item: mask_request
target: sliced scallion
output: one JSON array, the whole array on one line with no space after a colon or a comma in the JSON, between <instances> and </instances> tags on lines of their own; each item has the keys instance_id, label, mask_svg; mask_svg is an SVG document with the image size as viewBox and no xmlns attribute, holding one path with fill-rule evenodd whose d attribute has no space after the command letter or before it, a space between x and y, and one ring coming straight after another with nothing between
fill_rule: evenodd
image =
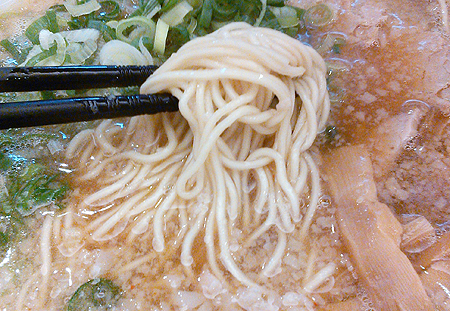
<instances>
[{"instance_id":1,"label":"sliced scallion","mask_svg":"<svg viewBox=\"0 0 450 311\"><path fill-rule=\"evenodd\" d=\"M67 23L70 29L72 30L77 29L81 29L86 28L87 24L88 24L89 20L92 20L94 16L94 13L90 13L90 14L76 17L72 17Z\"/></svg>"},{"instance_id":2,"label":"sliced scallion","mask_svg":"<svg viewBox=\"0 0 450 311\"><path fill-rule=\"evenodd\" d=\"M240 21L245 22L251 24L255 24L255 23L263 14L263 19L265 14L266 13L262 14L263 10L262 5L262 2L259 0L240 0L242 1L237 1L237 4L239 13L234 19L234 21ZM267 10L264 11L267 12Z\"/></svg>"},{"instance_id":3,"label":"sliced scallion","mask_svg":"<svg viewBox=\"0 0 450 311\"><path fill-rule=\"evenodd\" d=\"M168 1L164 1L162 6L161 13L164 13L170 10L183 0L166 0Z\"/></svg>"},{"instance_id":4,"label":"sliced scallion","mask_svg":"<svg viewBox=\"0 0 450 311\"><path fill-rule=\"evenodd\" d=\"M54 10L48 10L45 15L47 19L48 23L48 25L47 29L54 33L58 32L59 30L59 28L56 13Z\"/></svg>"},{"instance_id":5,"label":"sliced scallion","mask_svg":"<svg viewBox=\"0 0 450 311\"><path fill-rule=\"evenodd\" d=\"M341 49L346 43L346 42L345 38L343 38L337 37L331 49L335 54L339 54L341 53Z\"/></svg>"},{"instance_id":6,"label":"sliced scallion","mask_svg":"<svg viewBox=\"0 0 450 311\"><path fill-rule=\"evenodd\" d=\"M297 15L297 11L292 7L288 6L283 6L285 7L272 7L271 10L275 15L279 24L282 28L288 28L293 27L298 25L300 21Z\"/></svg>"},{"instance_id":7,"label":"sliced scallion","mask_svg":"<svg viewBox=\"0 0 450 311\"><path fill-rule=\"evenodd\" d=\"M275 15L272 11L273 10L266 10L266 13L263 19L260 24L260 27L264 27L269 28L280 31L284 31L283 30L279 24L277 19Z\"/></svg>"},{"instance_id":8,"label":"sliced scallion","mask_svg":"<svg viewBox=\"0 0 450 311\"><path fill-rule=\"evenodd\" d=\"M305 15L304 17L307 24L311 26L320 27L325 25L329 23L333 18L333 12L330 7L325 4L318 4L314 6L313 6L306 10Z\"/></svg>"},{"instance_id":9,"label":"sliced scallion","mask_svg":"<svg viewBox=\"0 0 450 311\"><path fill-rule=\"evenodd\" d=\"M50 10L56 12L67 12L67 11L64 5L60 4L55 5L51 6L48 10Z\"/></svg>"},{"instance_id":10,"label":"sliced scallion","mask_svg":"<svg viewBox=\"0 0 450 311\"><path fill-rule=\"evenodd\" d=\"M154 64L152 56L147 48L148 44L149 46L149 41L147 37L141 37L138 44L139 48L139 49L144 57L147 59L148 65L152 65ZM148 42L145 42L146 41Z\"/></svg>"},{"instance_id":11,"label":"sliced scallion","mask_svg":"<svg viewBox=\"0 0 450 311\"><path fill-rule=\"evenodd\" d=\"M20 60L23 58L22 54L19 50L10 40L6 39L0 41L0 45L8 52L9 52L14 59L19 63L23 61L24 60Z\"/></svg>"},{"instance_id":12,"label":"sliced scallion","mask_svg":"<svg viewBox=\"0 0 450 311\"><path fill-rule=\"evenodd\" d=\"M144 15L150 18L153 17L154 13L160 11L161 9L161 4L156 0L149 0L146 4L143 11L143 15Z\"/></svg>"},{"instance_id":13,"label":"sliced scallion","mask_svg":"<svg viewBox=\"0 0 450 311\"><path fill-rule=\"evenodd\" d=\"M202 6L200 15L198 19L198 25L203 28L209 28L212 18L212 5L211 1L213 0L204 0Z\"/></svg>"},{"instance_id":14,"label":"sliced scallion","mask_svg":"<svg viewBox=\"0 0 450 311\"><path fill-rule=\"evenodd\" d=\"M228 21L232 19L236 14L237 12L237 8L236 1L218 0L211 0L212 7L214 19L220 21Z\"/></svg>"},{"instance_id":15,"label":"sliced scallion","mask_svg":"<svg viewBox=\"0 0 450 311\"><path fill-rule=\"evenodd\" d=\"M182 26L183 25L179 25L177 26L169 29L169 30L166 41L165 55L168 57L169 56L173 53L177 51L179 48L190 40L190 36L189 32L186 27Z\"/></svg>"},{"instance_id":16,"label":"sliced scallion","mask_svg":"<svg viewBox=\"0 0 450 311\"><path fill-rule=\"evenodd\" d=\"M148 65L148 61L144 55L135 47L125 42L118 40L111 40L104 45L101 49L99 54L99 58L100 64L105 65Z\"/></svg>"},{"instance_id":17,"label":"sliced scallion","mask_svg":"<svg viewBox=\"0 0 450 311\"><path fill-rule=\"evenodd\" d=\"M41 61L35 65L40 65L57 66L62 65L65 59L66 51L67 44L61 33L53 33L48 30L41 30L39 37L40 45L44 51L49 50L53 43L56 43L56 53L47 58Z\"/></svg>"},{"instance_id":18,"label":"sliced scallion","mask_svg":"<svg viewBox=\"0 0 450 311\"><path fill-rule=\"evenodd\" d=\"M74 42L70 43L67 48L67 54L70 58L71 63L76 64L84 64L86 60L92 56L95 52L97 49L97 42L92 39L87 39L86 41L82 43Z\"/></svg>"},{"instance_id":19,"label":"sliced scallion","mask_svg":"<svg viewBox=\"0 0 450 311\"><path fill-rule=\"evenodd\" d=\"M201 6L202 4L202 0L188 0L188 2L192 7L197 8Z\"/></svg>"},{"instance_id":20,"label":"sliced scallion","mask_svg":"<svg viewBox=\"0 0 450 311\"><path fill-rule=\"evenodd\" d=\"M169 29L169 25L166 23L161 19L159 19L156 25L156 30L153 50L157 53L161 55L164 55L166 44L166 40L168 33Z\"/></svg>"},{"instance_id":21,"label":"sliced scallion","mask_svg":"<svg viewBox=\"0 0 450 311\"><path fill-rule=\"evenodd\" d=\"M76 4L76 2L67 0L64 4L64 5L67 10L71 15L71 16L76 17L89 14L90 13L94 12L100 9L101 7L97 0L89 0L82 4Z\"/></svg>"},{"instance_id":22,"label":"sliced scallion","mask_svg":"<svg viewBox=\"0 0 450 311\"><path fill-rule=\"evenodd\" d=\"M102 34L103 39L107 42L111 40L113 40L117 38L116 34L116 30L109 26L104 22L96 20L90 20L87 27L99 30Z\"/></svg>"},{"instance_id":23,"label":"sliced scallion","mask_svg":"<svg viewBox=\"0 0 450 311\"><path fill-rule=\"evenodd\" d=\"M345 35L341 33L335 32L330 32L323 36L321 40L321 44L315 49L322 55L331 51L335 52L337 54L341 53L340 52L340 47L345 44Z\"/></svg>"},{"instance_id":24,"label":"sliced scallion","mask_svg":"<svg viewBox=\"0 0 450 311\"><path fill-rule=\"evenodd\" d=\"M111 0L107 0L99 3L101 7L100 9L96 11L96 13L95 18L102 21L107 21L112 20L118 17L120 13L120 8L119 4L115 1Z\"/></svg>"},{"instance_id":25,"label":"sliced scallion","mask_svg":"<svg viewBox=\"0 0 450 311\"><path fill-rule=\"evenodd\" d=\"M140 16L148 16L150 12L154 11L154 9L159 7L159 8L158 12L161 8L161 5L158 0L150 0L146 1L140 1L140 5L139 6L135 11L131 13L129 17Z\"/></svg>"},{"instance_id":26,"label":"sliced scallion","mask_svg":"<svg viewBox=\"0 0 450 311\"><path fill-rule=\"evenodd\" d=\"M267 5L275 7L282 7L286 4L284 4L284 0L268 0L267 3Z\"/></svg>"},{"instance_id":27,"label":"sliced scallion","mask_svg":"<svg viewBox=\"0 0 450 311\"><path fill-rule=\"evenodd\" d=\"M46 29L50 30L51 32L55 33L59 31L59 27L57 22L56 15L55 11L49 9L46 14L33 22L25 31L26 37L34 44L39 44L39 34L41 30Z\"/></svg>"},{"instance_id":28,"label":"sliced scallion","mask_svg":"<svg viewBox=\"0 0 450 311\"><path fill-rule=\"evenodd\" d=\"M261 11L259 15L254 24L255 27L258 27L263 19L265 15L267 7L267 0L261 0L261 2L262 6Z\"/></svg>"},{"instance_id":29,"label":"sliced scallion","mask_svg":"<svg viewBox=\"0 0 450 311\"><path fill-rule=\"evenodd\" d=\"M85 28L86 29L81 29L69 31L60 32L61 35L69 42L85 42L86 40L91 39L95 41L97 41L100 35L99 31L95 29Z\"/></svg>"},{"instance_id":30,"label":"sliced scallion","mask_svg":"<svg viewBox=\"0 0 450 311\"><path fill-rule=\"evenodd\" d=\"M53 11L55 13L56 17L57 24L59 27L59 29L67 29L68 27L68 23L71 19L71 15L70 14L63 5L56 5L49 8L49 11Z\"/></svg>"},{"instance_id":31,"label":"sliced scallion","mask_svg":"<svg viewBox=\"0 0 450 311\"><path fill-rule=\"evenodd\" d=\"M137 16L130 18L121 20L117 25L116 31L116 35L118 39L128 43L131 43L135 38L139 38L142 36L146 36L150 38L153 38L155 34L155 23L151 19L141 16Z\"/></svg>"},{"instance_id":32,"label":"sliced scallion","mask_svg":"<svg viewBox=\"0 0 450 311\"><path fill-rule=\"evenodd\" d=\"M109 21L105 23L106 25L115 30L116 29L119 22L116 20L111 20L113 21Z\"/></svg>"},{"instance_id":33,"label":"sliced scallion","mask_svg":"<svg viewBox=\"0 0 450 311\"><path fill-rule=\"evenodd\" d=\"M188 2L184 0L176 5L170 10L161 15L160 19L161 19L170 26L173 27L181 23L186 15L191 11L193 10L193 8Z\"/></svg>"},{"instance_id":34,"label":"sliced scallion","mask_svg":"<svg viewBox=\"0 0 450 311\"><path fill-rule=\"evenodd\" d=\"M158 5L152 8L149 12L150 13L148 13L144 15L148 18L153 18L161 9L161 7L158 3Z\"/></svg>"},{"instance_id":35,"label":"sliced scallion","mask_svg":"<svg viewBox=\"0 0 450 311\"><path fill-rule=\"evenodd\" d=\"M193 34L197 27L197 20L194 18L190 18L189 24L188 24L186 28L187 28L187 29L191 36Z\"/></svg>"}]
</instances>

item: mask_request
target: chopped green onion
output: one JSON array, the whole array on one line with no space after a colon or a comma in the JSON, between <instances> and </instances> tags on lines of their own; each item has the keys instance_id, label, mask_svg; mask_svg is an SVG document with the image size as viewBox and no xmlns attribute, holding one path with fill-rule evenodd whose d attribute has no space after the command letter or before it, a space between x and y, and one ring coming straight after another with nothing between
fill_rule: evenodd
<instances>
[{"instance_id":1,"label":"chopped green onion","mask_svg":"<svg viewBox=\"0 0 450 311\"><path fill-rule=\"evenodd\" d=\"M293 27L298 25L300 21L297 15L297 12L293 7L289 6L285 6L283 7L272 7L271 10L274 14L276 17L279 24L282 28L288 28Z\"/></svg>"},{"instance_id":2,"label":"chopped green onion","mask_svg":"<svg viewBox=\"0 0 450 311\"><path fill-rule=\"evenodd\" d=\"M60 4L55 5L51 6L48 10L50 10L56 12L67 12L67 10L64 5Z\"/></svg>"},{"instance_id":3,"label":"chopped green onion","mask_svg":"<svg viewBox=\"0 0 450 311\"><path fill-rule=\"evenodd\" d=\"M200 15L198 19L198 25L203 28L209 28L212 18L212 5L211 1L213 0L204 0L202 6Z\"/></svg>"},{"instance_id":4,"label":"chopped green onion","mask_svg":"<svg viewBox=\"0 0 450 311\"><path fill-rule=\"evenodd\" d=\"M157 13L161 8L161 4L157 1L159 0L150 0L145 2L141 1L142 2L138 9L137 9L128 17L141 16L146 16L150 18L154 15L150 15L156 10Z\"/></svg>"},{"instance_id":5,"label":"chopped green onion","mask_svg":"<svg viewBox=\"0 0 450 311\"><path fill-rule=\"evenodd\" d=\"M153 8L148 14L146 14L144 15L148 18L152 18L161 10L161 6L159 4Z\"/></svg>"},{"instance_id":6,"label":"chopped green onion","mask_svg":"<svg viewBox=\"0 0 450 311\"><path fill-rule=\"evenodd\" d=\"M47 50L41 50L41 52L27 60L25 66L35 66L39 64L50 57L55 55L57 50L57 46L58 45L54 44Z\"/></svg>"},{"instance_id":7,"label":"chopped green onion","mask_svg":"<svg viewBox=\"0 0 450 311\"><path fill-rule=\"evenodd\" d=\"M298 16L299 20L304 20L304 18L306 11L305 9L296 7L294 6L291 7L295 9L297 13L297 18Z\"/></svg>"},{"instance_id":8,"label":"chopped green onion","mask_svg":"<svg viewBox=\"0 0 450 311\"><path fill-rule=\"evenodd\" d=\"M143 10L143 15L148 16L146 17L151 18L157 13L161 10L161 6L157 0L149 0Z\"/></svg>"},{"instance_id":9,"label":"chopped green onion","mask_svg":"<svg viewBox=\"0 0 450 311\"><path fill-rule=\"evenodd\" d=\"M51 91L41 91L41 96L43 100L57 99L56 98L55 92Z\"/></svg>"},{"instance_id":10,"label":"chopped green onion","mask_svg":"<svg viewBox=\"0 0 450 311\"><path fill-rule=\"evenodd\" d=\"M142 54L147 60L148 65L152 65L154 64L152 55L151 55L147 46L150 46L150 39L147 37L141 37L138 45L140 50Z\"/></svg>"},{"instance_id":11,"label":"chopped green onion","mask_svg":"<svg viewBox=\"0 0 450 311\"><path fill-rule=\"evenodd\" d=\"M299 27L297 26L292 26L294 27L284 28L281 30L289 36L294 38L298 35L299 31Z\"/></svg>"},{"instance_id":12,"label":"chopped green onion","mask_svg":"<svg viewBox=\"0 0 450 311\"><path fill-rule=\"evenodd\" d=\"M260 24L260 27L264 27L269 28L280 31L284 31L283 30L279 24L277 19L275 15L272 11L273 10L266 10L266 13L263 19Z\"/></svg>"},{"instance_id":13,"label":"chopped green onion","mask_svg":"<svg viewBox=\"0 0 450 311\"><path fill-rule=\"evenodd\" d=\"M236 1L218 0L211 0L212 7L214 19L220 21L226 21L230 20L235 16L237 12L237 8Z\"/></svg>"},{"instance_id":14,"label":"chopped green onion","mask_svg":"<svg viewBox=\"0 0 450 311\"><path fill-rule=\"evenodd\" d=\"M67 45L66 41L63 37L62 33L53 33L45 29L40 32L39 37L40 45L43 50L49 50L50 46L54 43L56 43L56 53L50 57L43 63L41 62L35 65L42 65L57 66L62 65L65 59Z\"/></svg>"},{"instance_id":15,"label":"chopped green onion","mask_svg":"<svg viewBox=\"0 0 450 311\"><path fill-rule=\"evenodd\" d=\"M97 41L100 35L99 31L95 29L85 28L86 29L81 29L69 31L65 31L58 33L62 36L69 42L84 42L89 39L91 39L95 41Z\"/></svg>"},{"instance_id":16,"label":"chopped green onion","mask_svg":"<svg viewBox=\"0 0 450 311\"><path fill-rule=\"evenodd\" d=\"M319 27L328 24L333 18L333 12L327 5L323 4L320 4L313 6L306 11L305 14L305 21L311 26Z\"/></svg>"},{"instance_id":17,"label":"chopped green onion","mask_svg":"<svg viewBox=\"0 0 450 311\"><path fill-rule=\"evenodd\" d=\"M166 39L168 34L169 29L169 25L166 23L161 19L159 19L156 26L156 30L153 50L157 53L161 55L164 55L166 43Z\"/></svg>"},{"instance_id":18,"label":"chopped green onion","mask_svg":"<svg viewBox=\"0 0 450 311\"><path fill-rule=\"evenodd\" d=\"M179 25L177 26L169 29L169 30L166 41L166 45L165 54L167 57L176 52L179 48L190 40L190 36L189 32L186 27L182 26L183 25Z\"/></svg>"},{"instance_id":19,"label":"chopped green onion","mask_svg":"<svg viewBox=\"0 0 450 311\"><path fill-rule=\"evenodd\" d=\"M104 22L96 20L90 20L87 26L91 28L95 29L101 32L102 34L103 39L107 42L111 40L117 39L116 32L117 31Z\"/></svg>"},{"instance_id":20,"label":"chopped green onion","mask_svg":"<svg viewBox=\"0 0 450 311\"><path fill-rule=\"evenodd\" d=\"M197 27L197 20L194 18L190 18L189 24L187 25L187 29L190 34L192 35L196 29Z\"/></svg>"},{"instance_id":21,"label":"chopped green onion","mask_svg":"<svg viewBox=\"0 0 450 311\"><path fill-rule=\"evenodd\" d=\"M267 5L275 7L283 7L285 5L284 0L268 0L267 3Z\"/></svg>"},{"instance_id":22,"label":"chopped green onion","mask_svg":"<svg viewBox=\"0 0 450 311\"><path fill-rule=\"evenodd\" d=\"M341 47L345 45L346 41L344 38L337 37L339 38L336 38L334 43L332 47L332 51L336 54L340 54L341 52Z\"/></svg>"},{"instance_id":23,"label":"chopped green onion","mask_svg":"<svg viewBox=\"0 0 450 311\"><path fill-rule=\"evenodd\" d=\"M119 22L115 20L111 20L113 21L109 21L105 23L106 25L115 30L116 29Z\"/></svg>"},{"instance_id":24,"label":"chopped green onion","mask_svg":"<svg viewBox=\"0 0 450 311\"><path fill-rule=\"evenodd\" d=\"M241 1L237 1L238 13L234 19L234 21L240 21L248 23L254 25L258 19L262 18L260 24L264 18L266 10L263 10L262 6L262 2L259 0L243 0ZM263 15L263 11L265 11Z\"/></svg>"},{"instance_id":25,"label":"chopped green onion","mask_svg":"<svg viewBox=\"0 0 450 311\"><path fill-rule=\"evenodd\" d=\"M100 64L105 65L148 65L148 59L135 47L125 42L118 40L111 40L104 45L101 49L99 54L99 58Z\"/></svg>"},{"instance_id":26,"label":"chopped green onion","mask_svg":"<svg viewBox=\"0 0 450 311\"><path fill-rule=\"evenodd\" d=\"M211 23L211 27L212 31L214 31L232 22L233 21L219 21L213 20Z\"/></svg>"},{"instance_id":27,"label":"chopped green onion","mask_svg":"<svg viewBox=\"0 0 450 311\"><path fill-rule=\"evenodd\" d=\"M120 8L119 4L115 1L110 0L106 0L99 3L101 7L100 9L96 11L95 18L102 21L106 22L107 21L112 20L118 17L120 13Z\"/></svg>"},{"instance_id":28,"label":"chopped green onion","mask_svg":"<svg viewBox=\"0 0 450 311\"><path fill-rule=\"evenodd\" d=\"M176 5L169 11L165 12L160 18L161 19L170 26L173 27L181 23L186 15L191 11L193 10L193 7L186 1L182 1Z\"/></svg>"},{"instance_id":29,"label":"chopped green onion","mask_svg":"<svg viewBox=\"0 0 450 311\"><path fill-rule=\"evenodd\" d=\"M55 33L59 31L59 27L57 22L56 15L55 11L49 9L46 14L33 22L25 31L26 37L34 44L39 44L39 34L41 30L46 29L50 30L51 32Z\"/></svg>"},{"instance_id":30,"label":"chopped green onion","mask_svg":"<svg viewBox=\"0 0 450 311\"><path fill-rule=\"evenodd\" d=\"M162 6L161 13L164 13L170 10L183 0L166 0L168 1L164 1Z\"/></svg>"},{"instance_id":31,"label":"chopped green onion","mask_svg":"<svg viewBox=\"0 0 450 311\"><path fill-rule=\"evenodd\" d=\"M47 12L51 11L55 13L57 24L61 30L62 29L67 28L68 24L68 22L71 18L70 14L67 10L64 5L55 5L51 7L50 7Z\"/></svg>"},{"instance_id":32,"label":"chopped green onion","mask_svg":"<svg viewBox=\"0 0 450 311\"><path fill-rule=\"evenodd\" d=\"M47 29L52 32L55 33L59 31L59 28L56 13L54 10L48 10L45 15L48 21L48 27Z\"/></svg>"},{"instance_id":33,"label":"chopped green onion","mask_svg":"<svg viewBox=\"0 0 450 311\"><path fill-rule=\"evenodd\" d=\"M90 13L94 12L100 9L101 7L97 0L90 0L82 4L77 4L73 3L75 1L70 1L71 2L70 4L68 0L63 4L67 10L71 15L71 16L76 17L89 14Z\"/></svg>"},{"instance_id":34,"label":"chopped green onion","mask_svg":"<svg viewBox=\"0 0 450 311\"><path fill-rule=\"evenodd\" d=\"M9 52L14 59L19 63L21 63L23 61L19 60L23 57L22 54L12 42L7 39L5 39L0 41L0 45L8 52Z\"/></svg>"},{"instance_id":35,"label":"chopped green onion","mask_svg":"<svg viewBox=\"0 0 450 311\"><path fill-rule=\"evenodd\" d=\"M267 7L267 0L261 0L262 8L260 13L253 26L258 27L260 24L265 15L265 14Z\"/></svg>"},{"instance_id":36,"label":"chopped green onion","mask_svg":"<svg viewBox=\"0 0 450 311\"><path fill-rule=\"evenodd\" d=\"M71 30L87 28L86 27L88 23L88 22L94 18L94 13L89 13L91 14L76 17L72 17L67 23L69 27Z\"/></svg>"},{"instance_id":37,"label":"chopped green onion","mask_svg":"<svg viewBox=\"0 0 450 311\"><path fill-rule=\"evenodd\" d=\"M84 64L86 60L92 56L95 52L97 49L97 42L91 39L87 39L84 43L73 42L68 45L67 50L67 54L70 58L71 63L76 64Z\"/></svg>"},{"instance_id":38,"label":"chopped green onion","mask_svg":"<svg viewBox=\"0 0 450 311\"><path fill-rule=\"evenodd\" d=\"M202 4L202 0L188 0L188 2L192 7L197 8L201 6Z\"/></svg>"},{"instance_id":39,"label":"chopped green onion","mask_svg":"<svg viewBox=\"0 0 450 311\"><path fill-rule=\"evenodd\" d=\"M346 72L349 72L352 67L352 64L348 61L342 59L336 58L329 58L324 62L326 63L327 71L328 78L336 77ZM328 84L329 89L330 88L330 84Z\"/></svg>"},{"instance_id":40,"label":"chopped green onion","mask_svg":"<svg viewBox=\"0 0 450 311\"><path fill-rule=\"evenodd\" d=\"M322 38L320 46L315 49L322 55L331 51L332 51L338 54L340 53L340 47L345 44L345 35L337 32L329 32Z\"/></svg>"},{"instance_id":41,"label":"chopped green onion","mask_svg":"<svg viewBox=\"0 0 450 311\"><path fill-rule=\"evenodd\" d=\"M150 38L153 38L155 34L155 23L151 19L141 16L137 16L130 18L121 20L118 24L116 30L116 35L118 39L126 42L131 43L135 38L139 38L142 36L146 36ZM128 36L125 35L126 32L129 32Z\"/></svg>"}]
</instances>

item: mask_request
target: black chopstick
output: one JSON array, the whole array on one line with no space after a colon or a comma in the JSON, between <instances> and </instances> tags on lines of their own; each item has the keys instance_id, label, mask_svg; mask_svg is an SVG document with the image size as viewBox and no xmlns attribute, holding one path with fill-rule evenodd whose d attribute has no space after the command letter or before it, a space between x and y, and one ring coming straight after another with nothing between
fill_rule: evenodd
<instances>
[{"instance_id":1,"label":"black chopstick","mask_svg":"<svg viewBox=\"0 0 450 311\"><path fill-rule=\"evenodd\" d=\"M57 66L39 67L0 67L0 92L22 92L52 90L71 90L133 86L141 85L158 68L154 66L100 66Z\"/></svg>"},{"instance_id":2,"label":"black chopstick","mask_svg":"<svg viewBox=\"0 0 450 311\"><path fill-rule=\"evenodd\" d=\"M67 123L128 116L132 116L144 114L153 114L163 112L172 112L178 110L178 99L172 95L166 94L152 94L148 95L113 96L101 97L87 97L21 102L4 103L0 104L0 129L25 127Z\"/></svg>"}]
</instances>

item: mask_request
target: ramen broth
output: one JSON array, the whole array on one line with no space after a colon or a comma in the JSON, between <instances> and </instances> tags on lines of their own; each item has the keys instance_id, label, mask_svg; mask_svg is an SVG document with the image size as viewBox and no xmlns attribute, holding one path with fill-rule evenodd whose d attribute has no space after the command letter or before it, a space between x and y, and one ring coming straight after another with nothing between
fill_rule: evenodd
<instances>
[{"instance_id":1,"label":"ramen broth","mask_svg":"<svg viewBox=\"0 0 450 311\"><path fill-rule=\"evenodd\" d=\"M78 124L69 130L61 148L51 152L36 141L37 151L49 156L47 161L63 172L73 190L64 202L69 208L60 210L44 209L25 219L28 233L16 241L0 264L0 310L66 310L66 304L80 285L94 278L108 278L121 287L122 296L111 310L324 310L333 303L353 302L355 310L369 310L373 306L343 243L335 216L336 208L324 179L318 208L306 239L299 239L300 226L288 235L285 252L281 264L271 276L261 277L259 272L276 248L278 236L275 229L270 229L247 248L240 246L248 231L236 229L232 234L230 248L239 267L262 287L246 287L227 272L219 280L208 265L206 248L201 233L193 242L193 267L187 270L180 262L181 229L176 219L183 216L173 213L164 218L166 242L164 253L153 250L151 225L144 233L128 237L131 230L125 221L118 225L123 232L109 240L95 241L82 231L119 202L107 202L100 211L82 203L83 199L101 188L101 181L83 182L76 179L78 171L71 169L77 166L64 157L64 146L85 124ZM327 130L320 134L312 149L313 156L325 172L327 167L321 161L323 155L332 155L335 148L364 144L370 147L370 134L387 120L415 108L425 111L415 135L403 146L385 174L375 178L379 201L388 205L402 224L410 217L424 216L439 234L446 233L448 220L450 147L448 120L450 109L447 96L449 76L447 57L448 36L438 3L422 1L341 1L327 2L335 12L334 20L328 25L311 29L298 37L319 50L327 33L345 37L345 43L336 51L325 50L320 52L329 66L328 82L332 104ZM21 32L40 11L53 4L48 1L20 6L16 0L13 9L0 17L0 38L10 37L13 32ZM28 156L31 145L17 145L15 149L18 156ZM50 278L44 279L40 276L43 269L51 269ZM294 4L306 8L314 4L309 1L300 1ZM120 176L126 169L118 166L116 176ZM320 274L326 274L324 280L314 284ZM45 235L50 235L51 245L46 245ZM45 131L55 131L58 127L45 127ZM7 55L3 52L4 64L8 65ZM27 130L41 133L40 128ZM126 120L117 120L118 127ZM436 308L444 309L445 303ZM67 227L71 230L58 230ZM410 258L416 255L407 253Z\"/></svg>"}]
</instances>

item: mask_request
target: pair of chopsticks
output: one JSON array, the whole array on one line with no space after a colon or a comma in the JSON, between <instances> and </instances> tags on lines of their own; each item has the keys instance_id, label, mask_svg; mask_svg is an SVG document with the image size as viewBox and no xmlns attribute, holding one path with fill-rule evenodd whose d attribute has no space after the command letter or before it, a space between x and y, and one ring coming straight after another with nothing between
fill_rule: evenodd
<instances>
[{"instance_id":1,"label":"pair of chopsticks","mask_svg":"<svg viewBox=\"0 0 450 311\"><path fill-rule=\"evenodd\" d=\"M66 123L149 114L153 114L161 112L170 112L178 110L178 99L168 94L152 94L146 95L142 95L68 98L21 102L0 103L0 129L14 128ZM54 90L72 90L117 87L133 86L140 85L156 70L157 66L62 66L58 67L6 67L0 68L0 92L24 92Z\"/></svg>"}]
</instances>

